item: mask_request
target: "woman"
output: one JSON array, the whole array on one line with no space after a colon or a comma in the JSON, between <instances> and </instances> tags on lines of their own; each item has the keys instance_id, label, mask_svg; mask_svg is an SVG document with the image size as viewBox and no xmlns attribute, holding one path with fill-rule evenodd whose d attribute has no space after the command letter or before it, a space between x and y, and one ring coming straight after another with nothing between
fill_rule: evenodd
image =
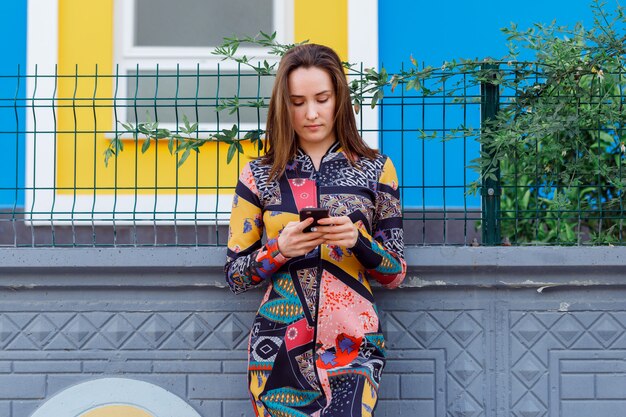
<instances>
[{"instance_id":1,"label":"woman","mask_svg":"<svg viewBox=\"0 0 626 417\"><path fill-rule=\"evenodd\" d=\"M404 278L406 266L403 256L403 235L397 176L390 160L367 146L358 134L347 83L340 60L335 52L324 46L307 44L294 47L281 60L270 101L267 125L268 148L264 157L248 163L243 169L236 188L230 224L226 278L232 290L237 294L267 281L268 286L252 328L249 347L249 388L257 416L371 416L375 406L385 355L384 341L369 281L372 277L385 287L397 287ZM299 220L298 211L308 207L323 207L329 209L329 217L320 220L310 233L304 230L313 224L313 219ZM261 240L264 230L267 237L265 245Z\"/></svg>"}]
</instances>

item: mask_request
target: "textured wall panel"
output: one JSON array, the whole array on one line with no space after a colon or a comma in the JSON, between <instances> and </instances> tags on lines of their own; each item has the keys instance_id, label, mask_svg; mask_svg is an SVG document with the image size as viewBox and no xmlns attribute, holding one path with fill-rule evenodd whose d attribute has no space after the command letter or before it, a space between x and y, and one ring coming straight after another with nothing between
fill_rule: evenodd
<instances>
[{"instance_id":1,"label":"textured wall panel","mask_svg":"<svg viewBox=\"0 0 626 417\"><path fill-rule=\"evenodd\" d=\"M614 267L556 266L563 258L547 252L543 258L502 258L494 257L504 267L477 267L469 262L478 252L440 249L454 257L434 259L429 274L440 268L441 280L430 279L427 288L418 288L427 281L414 275L407 287L392 291L375 290L388 345L389 359L384 373L376 417L544 417L623 416L626 403L626 289L621 285L622 258L614 258ZM236 296L216 285L218 275L204 276L195 251L173 268L164 256L138 257L143 266L133 267L134 258L122 249L117 271L106 266L86 270L87 266L48 268L34 262L23 276L19 265L28 259L18 252L0 266L0 416L5 417L30 417L37 408L72 386L101 378L120 377L148 382L181 398L203 417L253 416L246 389L246 354L248 330L263 293L259 290ZM115 264L115 256L105 252L103 264ZM508 272L521 276L526 271L527 279L512 278ZM582 280L585 273L593 273L593 279ZM527 269L513 265L524 262Z\"/></svg>"},{"instance_id":2,"label":"textured wall panel","mask_svg":"<svg viewBox=\"0 0 626 417\"><path fill-rule=\"evenodd\" d=\"M601 410L604 416L621 416L626 400L626 312L621 302L592 302L607 295L606 290L552 292L544 295L532 290L449 289L434 290L401 289L394 291L376 291L389 349L389 362L384 374L377 416L444 416L453 417L506 416L529 417L590 415L591 410ZM249 414L245 372L248 329L261 295L258 291L235 297L224 289L193 291L122 289L93 289L85 292L24 290L4 294L0 319L0 404L11 404L9 417L28 417L34 409L55 394L78 383L107 376L119 376L153 383L184 399L203 415L214 417L215 409L224 416ZM615 299L626 292L613 290L609 297Z\"/></svg>"}]
</instances>

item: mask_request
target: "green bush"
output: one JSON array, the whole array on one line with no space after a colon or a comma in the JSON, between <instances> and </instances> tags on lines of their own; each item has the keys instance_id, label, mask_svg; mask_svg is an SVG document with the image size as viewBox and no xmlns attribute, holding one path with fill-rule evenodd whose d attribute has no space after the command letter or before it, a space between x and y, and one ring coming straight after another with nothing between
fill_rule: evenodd
<instances>
[{"instance_id":1,"label":"green bush","mask_svg":"<svg viewBox=\"0 0 626 417\"><path fill-rule=\"evenodd\" d=\"M608 243L622 241L626 173L624 165L626 135L625 126L625 46L623 9L619 8L613 17L603 10L603 5L596 2L592 6L595 18L593 28L585 29L580 24L571 30L565 27L537 25L522 32L515 27L504 30L512 43L511 58L515 58L517 50L524 47L535 52L535 63L510 63L498 79L501 92L513 93L514 98L503 102L495 120L484 125L481 141L483 156L476 164L485 177L495 174L499 168L502 191L501 208L501 235L514 243Z\"/></svg>"}]
</instances>

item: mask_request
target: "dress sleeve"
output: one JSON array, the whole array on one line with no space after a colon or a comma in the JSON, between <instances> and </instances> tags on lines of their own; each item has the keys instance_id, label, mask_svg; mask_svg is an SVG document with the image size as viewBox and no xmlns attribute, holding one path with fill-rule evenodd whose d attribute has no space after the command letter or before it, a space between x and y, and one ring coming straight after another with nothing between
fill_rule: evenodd
<instances>
[{"instance_id":1,"label":"dress sleeve","mask_svg":"<svg viewBox=\"0 0 626 417\"><path fill-rule=\"evenodd\" d=\"M279 251L277 238L268 240L263 246L262 242L263 228L262 207L255 179L248 163L243 169L238 181L233 199L230 222L226 264L224 269L227 283L233 292L238 294L260 284L270 277L288 260Z\"/></svg>"},{"instance_id":2,"label":"dress sleeve","mask_svg":"<svg viewBox=\"0 0 626 417\"><path fill-rule=\"evenodd\" d=\"M372 227L373 237L369 234L362 222L358 222L359 235L356 244L351 250L360 262L368 271L370 275L382 285L389 288L396 288L401 284L406 274L406 263L404 259L404 246L402 222L402 216L397 176L395 168L391 160L387 157L378 181L376 195L375 210Z\"/></svg>"}]
</instances>

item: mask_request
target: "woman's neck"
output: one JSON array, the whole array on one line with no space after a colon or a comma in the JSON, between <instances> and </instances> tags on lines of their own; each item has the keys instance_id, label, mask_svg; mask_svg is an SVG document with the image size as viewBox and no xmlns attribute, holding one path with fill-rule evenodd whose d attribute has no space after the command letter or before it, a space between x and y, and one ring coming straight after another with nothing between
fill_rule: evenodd
<instances>
[{"instance_id":1,"label":"woman's neck","mask_svg":"<svg viewBox=\"0 0 626 417\"><path fill-rule=\"evenodd\" d=\"M308 144L304 144L300 143L300 147L311 159L316 170L318 170L320 166L322 159L335 142L334 138L330 143Z\"/></svg>"}]
</instances>

